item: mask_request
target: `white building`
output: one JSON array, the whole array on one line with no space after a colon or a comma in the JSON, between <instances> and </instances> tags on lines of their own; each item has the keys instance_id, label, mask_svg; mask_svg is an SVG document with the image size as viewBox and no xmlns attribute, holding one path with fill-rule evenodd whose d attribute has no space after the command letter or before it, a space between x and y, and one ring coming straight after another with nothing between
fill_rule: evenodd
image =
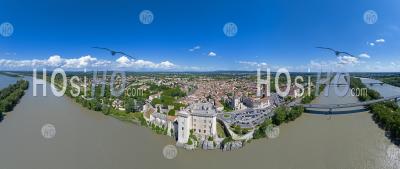
<instances>
[{"instance_id":1,"label":"white building","mask_svg":"<svg viewBox=\"0 0 400 169\"><path fill-rule=\"evenodd\" d=\"M243 105L244 103L247 107L257 109L263 109L269 107L271 105L270 102L270 97L264 98L248 98L248 97L243 99Z\"/></svg>"},{"instance_id":2,"label":"white building","mask_svg":"<svg viewBox=\"0 0 400 169\"><path fill-rule=\"evenodd\" d=\"M150 124L155 124L155 125L163 128L166 127L167 123L167 115L165 114L163 114L155 112L155 113L150 114L150 118L149 120Z\"/></svg>"},{"instance_id":3,"label":"white building","mask_svg":"<svg viewBox=\"0 0 400 169\"><path fill-rule=\"evenodd\" d=\"M207 102L208 103L197 103L190 105L187 109L179 111L177 120L178 124L178 143L182 144L187 142L189 138L190 132L192 130L194 135L195 135L200 139L206 139L210 136L214 137L217 135L216 124L217 126L216 117L216 111L213 105Z\"/></svg>"}]
</instances>

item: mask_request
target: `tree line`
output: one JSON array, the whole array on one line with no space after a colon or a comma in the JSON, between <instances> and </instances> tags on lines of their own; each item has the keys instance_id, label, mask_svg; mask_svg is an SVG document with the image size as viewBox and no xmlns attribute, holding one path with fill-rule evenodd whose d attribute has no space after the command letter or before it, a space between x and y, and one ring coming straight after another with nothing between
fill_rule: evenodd
<instances>
[{"instance_id":1,"label":"tree line","mask_svg":"<svg viewBox=\"0 0 400 169\"><path fill-rule=\"evenodd\" d=\"M384 77L386 78L381 78L380 80L385 83L395 86L400 87L400 77Z\"/></svg>"},{"instance_id":2,"label":"tree line","mask_svg":"<svg viewBox=\"0 0 400 169\"><path fill-rule=\"evenodd\" d=\"M9 112L13 110L13 109L19 101L21 97L25 94L25 90L29 87L29 82L25 80L20 80L13 84L12 84L5 88L1 90L0 91L0 122L3 118L3 112Z\"/></svg>"},{"instance_id":3,"label":"tree line","mask_svg":"<svg viewBox=\"0 0 400 169\"><path fill-rule=\"evenodd\" d=\"M373 118L378 125L383 129L389 133L391 138L398 141L396 142L399 143L400 139L400 109L396 102L392 101L388 101L388 102L377 103L370 106L369 107L370 111L373 115Z\"/></svg>"},{"instance_id":4,"label":"tree line","mask_svg":"<svg viewBox=\"0 0 400 169\"><path fill-rule=\"evenodd\" d=\"M313 90L312 88L309 96L306 92L305 95L302 99L301 102L303 104L308 104L312 102L317 96L315 92L315 88L313 88ZM320 84L319 89L319 95L325 88L325 84Z\"/></svg>"},{"instance_id":5,"label":"tree line","mask_svg":"<svg viewBox=\"0 0 400 169\"><path fill-rule=\"evenodd\" d=\"M400 109L397 103L393 101L388 101L386 102L376 103L369 106L368 108L373 115L373 118L376 123L389 134L392 139L397 140L396 142L399 143L400 137ZM381 95L376 91L368 88L366 95L362 95L358 96L359 101L364 101L373 100L381 98ZM353 88L367 88L367 87L363 84L359 78L351 78L351 81L350 86Z\"/></svg>"},{"instance_id":6,"label":"tree line","mask_svg":"<svg viewBox=\"0 0 400 169\"><path fill-rule=\"evenodd\" d=\"M374 90L367 88L365 84L362 83L361 79L357 78L355 78L351 77L350 82L350 87L353 89L365 89L367 90L366 94L364 94L358 95L358 99L361 101L375 100L381 98L380 94Z\"/></svg>"},{"instance_id":7,"label":"tree line","mask_svg":"<svg viewBox=\"0 0 400 169\"><path fill-rule=\"evenodd\" d=\"M265 120L255 131L252 138L257 139L266 137L266 133L269 126L278 126L282 124L283 123L287 123L296 119L301 116L304 111L304 107L302 106L295 106L291 108L289 108L285 106L281 106L275 109L275 114L272 118L272 119Z\"/></svg>"}]
</instances>

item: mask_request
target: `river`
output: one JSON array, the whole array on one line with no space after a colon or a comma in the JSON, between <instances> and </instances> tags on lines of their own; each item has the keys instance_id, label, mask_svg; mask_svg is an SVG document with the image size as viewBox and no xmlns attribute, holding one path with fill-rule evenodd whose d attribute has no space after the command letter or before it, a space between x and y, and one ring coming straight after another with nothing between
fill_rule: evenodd
<instances>
[{"instance_id":1,"label":"river","mask_svg":"<svg viewBox=\"0 0 400 169\"><path fill-rule=\"evenodd\" d=\"M367 78L360 78L362 82L363 83L369 88L370 88L378 92L384 97L388 97L398 95L400 95L400 88L398 87L393 86L388 84L379 84L369 85L372 83L382 83L381 81L373 79Z\"/></svg>"},{"instance_id":2,"label":"river","mask_svg":"<svg viewBox=\"0 0 400 169\"><path fill-rule=\"evenodd\" d=\"M18 79L14 77L4 76L6 75L0 75L0 89L2 89L6 87L11 84L15 83Z\"/></svg>"},{"instance_id":3,"label":"river","mask_svg":"<svg viewBox=\"0 0 400 169\"><path fill-rule=\"evenodd\" d=\"M384 136L384 132L372 121L371 116L368 112L361 112L328 116L319 114L305 114L295 121L281 126L279 138L274 139L262 139L253 141L240 150L229 152L199 150L195 151L187 151L179 148L177 158L170 160L165 159L162 154L162 148L168 144L174 144L174 140L169 137L155 134L149 129L120 121L97 112L86 110L66 97L56 97L51 94L51 89L47 88L47 97L40 96L32 97L32 87L31 85L26 94L14 110L10 112L0 125L0 169L112 169L155 169L159 168L170 169L222 168L231 169L235 168L258 169L262 168L279 169L333 169L362 168L399 168L399 149L395 146ZM321 96L316 101L322 103L358 101L354 97L348 96L340 98L331 95L327 97ZM52 123L56 129L56 136L51 139L44 139L41 134L42 125Z\"/></svg>"}]
</instances>

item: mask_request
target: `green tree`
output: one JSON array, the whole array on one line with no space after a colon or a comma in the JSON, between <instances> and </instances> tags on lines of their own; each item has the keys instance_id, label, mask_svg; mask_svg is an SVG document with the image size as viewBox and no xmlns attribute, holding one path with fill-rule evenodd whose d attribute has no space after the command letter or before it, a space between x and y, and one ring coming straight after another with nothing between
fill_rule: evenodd
<instances>
[{"instance_id":1,"label":"green tree","mask_svg":"<svg viewBox=\"0 0 400 169\"><path fill-rule=\"evenodd\" d=\"M257 128L253 134L253 138L256 139L258 139L266 137L266 131L268 126L272 125L272 121L268 119L269 120L266 120Z\"/></svg>"},{"instance_id":2,"label":"green tree","mask_svg":"<svg viewBox=\"0 0 400 169\"><path fill-rule=\"evenodd\" d=\"M273 117L273 121L275 125L279 125L286 121L286 111L287 111L285 107L281 106L282 107L278 107L275 111L275 115Z\"/></svg>"},{"instance_id":3,"label":"green tree","mask_svg":"<svg viewBox=\"0 0 400 169\"><path fill-rule=\"evenodd\" d=\"M189 138L187 144L189 145L193 145L193 140L192 142L191 138Z\"/></svg>"},{"instance_id":4,"label":"green tree","mask_svg":"<svg viewBox=\"0 0 400 169\"><path fill-rule=\"evenodd\" d=\"M129 98L129 99L125 101L125 111L128 113L132 112L136 112L137 110L136 105L137 107L137 103L135 99L131 98Z\"/></svg>"},{"instance_id":5,"label":"green tree","mask_svg":"<svg viewBox=\"0 0 400 169\"><path fill-rule=\"evenodd\" d=\"M170 116L175 116L176 111L174 110L176 109L173 109L169 111L168 114Z\"/></svg>"},{"instance_id":6,"label":"green tree","mask_svg":"<svg viewBox=\"0 0 400 169\"><path fill-rule=\"evenodd\" d=\"M241 134L241 127L238 125L237 124L234 128L234 132L237 134Z\"/></svg>"}]
</instances>

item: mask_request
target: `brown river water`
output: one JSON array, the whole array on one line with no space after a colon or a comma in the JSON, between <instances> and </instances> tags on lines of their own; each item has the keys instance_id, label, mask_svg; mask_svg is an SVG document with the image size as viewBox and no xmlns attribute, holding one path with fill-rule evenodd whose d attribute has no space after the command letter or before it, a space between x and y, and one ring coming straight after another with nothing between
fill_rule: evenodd
<instances>
[{"instance_id":1,"label":"brown river water","mask_svg":"<svg viewBox=\"0 0 400 169\"><path fill-rule=\"evenodd\" d=\"M55 97L48 86L47 91L47 97L39 96L33 97L31 85L26 94L15 108L0 124L0 169L160 169L188 169L205 168L234 169L238 168L247 169L253 168L286 169L351 169L356 168L363 169L400 168L400 150L386 138L383 131L371 120L371 115L360 108L353 108L353 110L342 110L342 114L329 115L319 114L304 114L297 120L281 126L279 138L274 139L263 139L253 141L240 150L229 152L199 150L195 151L188 151L179 148L177 158L170 160L164 158L162 154L163 147L169 144L175 144L174 140L166 136L154 134L150 129L144 128L106 116L99 112L87 110L66 97ZM323 104L335 102L357 102L356 98L351 96L337 97L331 95L327 97L322 96L314 101ZM54 124L57 133L54 138L46 139L42 136L41 131L42 126L47 123ZM37 92L41 94L40 85Z\"/></svg>"}]
</instances>

